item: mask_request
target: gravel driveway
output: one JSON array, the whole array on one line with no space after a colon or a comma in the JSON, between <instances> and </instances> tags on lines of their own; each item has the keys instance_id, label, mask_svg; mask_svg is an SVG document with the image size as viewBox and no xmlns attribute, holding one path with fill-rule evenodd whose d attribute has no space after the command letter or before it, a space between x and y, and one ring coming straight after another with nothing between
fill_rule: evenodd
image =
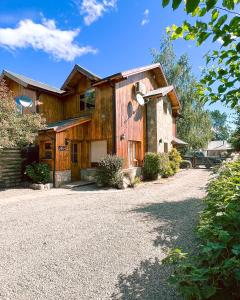
<instances>
[{"instance_id":1,"label":"gravel driveway","mask_svg":"<svg viewBox=\"0 0 240 300\"><path fill-rule=\"evenodd\" d=\"M145 184L133 189L122 191L94 191L91 186L76 190L65 190L61 189L42 192L25 190L6 191L0 192L0 300L7 300L65 299L69 300L102 299L138 299L155 300L182 299L165 283L170 270L159 263L165 255L164 250L177 246L190 250L194 243L193 228L202 206L200 199L204 196L204 187L209 177L209 173L205 170L188 170L178 174L173 178L166 180L162 183L157 182Z\"/></svg>"}]
</instances>

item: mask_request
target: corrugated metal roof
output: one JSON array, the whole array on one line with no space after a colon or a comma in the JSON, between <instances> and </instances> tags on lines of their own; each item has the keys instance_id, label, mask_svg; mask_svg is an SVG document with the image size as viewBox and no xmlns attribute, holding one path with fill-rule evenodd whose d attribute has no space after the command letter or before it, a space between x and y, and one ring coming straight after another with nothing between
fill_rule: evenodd
<instances>
[{"instance_id":1,"label":"corrugated metal roof","mask_svg":"<svg viewBox=\"0 0 240 300\"><path fill-rule=\"evenodd\" d=\"M189 144L176 137L173 137L173 139L172 143L175 144L183 145L187 145Z\"/></svg>"},{"instance_id":2,"label":"corrugated metal roof","mask_svg":"<svg viewBox=\"0 0 240 300\"><path fill-rule=\"evenodd\" d=\"M42 129L41 131L53 130L58 132L63 130L68 127L75 126L79 125L79 124L87 122L91 120L91 117L89 116L84 116L76 118L75 118L63 120L61 121L50 123L48 124L46 128Z\"/></svg>"},{"instance_id":3,"label":"corrugated metal roof","mask_svg":"<svg viewBox=\"0 0 240 300\"><path fill-rule=\"evenodd\" d=\"M48 85L44 83L37 81L34 80L23 75L17 74L13 72L5 70L3 70L2 75L3 78L5 76L17 82L25 87L29 87L30 86L54 93L58 94L62 95L61 94L65 93L65 91L59 89Z\"/></svg>"},{"instance_id":4,"label":"corrugated metal roof","mask_svg":"<svg viewBox=\"0 0 240 300\"><path fill-rule=\"evenodd\" d=\"M171 85L172 86L168 86L160 88L147 92L147 93L142 97L147 98L160 95L163 96L167 95L168 93L174 89L175 88Z\"/></svg>"}]
</instances>

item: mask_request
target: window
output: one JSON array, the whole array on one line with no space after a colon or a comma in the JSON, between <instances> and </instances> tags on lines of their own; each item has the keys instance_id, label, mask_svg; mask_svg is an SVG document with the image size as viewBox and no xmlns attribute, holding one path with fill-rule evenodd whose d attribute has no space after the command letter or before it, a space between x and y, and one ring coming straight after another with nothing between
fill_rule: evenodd
<instances>
[{"instance_id":1,"label":"window","mask_svg":"<svg viewBox=\"0 0 240 300\"><path fill-rule=\"evenodd\" d=\"M128 144L128 156L129 164L130 168L132 166L138 166L139 154L140 147L140 143L135 141L129 141Z\"/></svg>"},{"instance_id":2,"label":"window","mask_svg":"<svg viewBox=\"0 0 240 300\"><path fill-rule=\"evenodd\" d=\"M163 110L166 115L168 111L168 103L165 101L163 101Z\"/></svg>"},{"instance_id":3,"label":"window","mask_svg":"<svg viewBox=\"0 0 240 300\"><path fill-rule=\"evenodd\" d=\"M80 103L79 107L80 111L91 110L95 108L95 89L92 89L88 90L83 94L80 95Z\"/></svg>"},{"instance_id":4,"label":"window","mask_svg":"<svg viewBox=\"0 0 240 300\"><path fill-rule=\"evenodd\" d=\"M168 153L168 143L164 143L164 152L167 153Z\"/></svg>"},{"instance_id":5,"label":"window","mask_svg":"<svg viewBox=\"0 0 240 300\"><path fill-rule=\"evenodd\" d=\"M77 163L78 161L78 145L77 143L73 143L72 145L71 143L71 162L73 163Z\"/></svg>"},{"instance_id":6,"label":"window","mask_svg":"<svg viewBox=\"0 0 240 300\"><path fill-rule=\"evenodd\" d=\"M92 141L91 144L91 163L98 163L101 159L107 155L107 141L105 140L101 140L99 141Z\"/></svg>"},{"instance_id":7,"label":"window","mask_svg":"<svg viewBox=\"0 0 240 300\"><path fill-rule=\"evenodd\" d=\"M44 145L44 146L45 156L44 154L45 159L52 159L52 143L50 142L46 142Z\"/></svg>"}]
</instances>

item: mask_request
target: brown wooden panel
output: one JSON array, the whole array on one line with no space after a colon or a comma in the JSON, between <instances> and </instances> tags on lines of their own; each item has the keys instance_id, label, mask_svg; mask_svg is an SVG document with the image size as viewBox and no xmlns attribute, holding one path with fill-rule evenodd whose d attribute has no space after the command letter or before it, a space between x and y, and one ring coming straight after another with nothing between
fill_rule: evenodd
<instances>
[{"instance_id":1,"label":"brown wooden panel","mask_svg":"<svg viewBox=\"0 0 240 300\"><path fill-rule=\"evenodd\" d=\"M154 74L153 75L151 71L145 72L131 76L128 79L123 81L116 84L116 149L117 155L124 158L124 167L129 167L128 160L128 141L139 141L139 159L141 164L144 157L146 146L146 107L138 104L135 97L135 83L139 81L144 83L148 91L152 90L158 87L158 85L154 78ZM134 113L129 119L128 112L128 103L131 103ZM122 135L124 135L125 139L121 139ZM142 117L137 117L140 115Z\"/></svg>"}]
</instances>

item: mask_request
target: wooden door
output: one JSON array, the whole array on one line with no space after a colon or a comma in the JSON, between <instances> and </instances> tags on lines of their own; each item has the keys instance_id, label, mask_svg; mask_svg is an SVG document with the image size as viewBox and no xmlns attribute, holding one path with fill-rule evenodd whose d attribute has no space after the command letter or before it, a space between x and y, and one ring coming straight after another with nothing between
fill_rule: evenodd
<instances>
[{"instance_id":1,"label":"wooden door","mask_svg":"<svg viewBox=\"0 0 240 300\"><path fill-rule=\"evenodd\" d=\"M71 180L74 181L80 180L80 176L81 162L81 142L76 142L72 141L71 146Z\"/></svg>"}]
</instances>

